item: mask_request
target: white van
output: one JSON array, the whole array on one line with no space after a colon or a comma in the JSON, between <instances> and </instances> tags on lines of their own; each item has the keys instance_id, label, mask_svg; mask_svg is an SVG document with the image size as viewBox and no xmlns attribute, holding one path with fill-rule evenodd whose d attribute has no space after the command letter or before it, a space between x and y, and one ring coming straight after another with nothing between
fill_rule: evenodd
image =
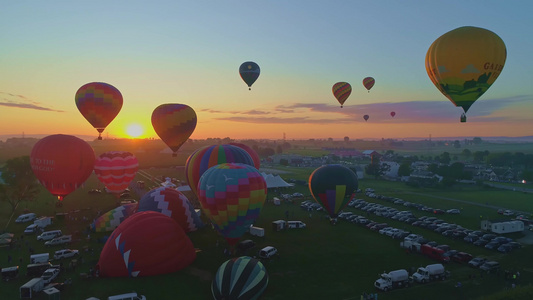
<instances>
[{"instance_id":1,"label":"white van","mask_svg":"<svg viewBox=\"0 0 533 300\"><path fill-rule=\"evenodd\" d=\"M259 251L259 254L258 254L260 258L270 258L276 254L277 254L277 249L271 246L267 246Z\"/></svg>"},{"instance_id":2,"label":"white van","mask_svg":"<svg viewBox=\"0 0 533 300\"><path fill-rule=\"evenodd\" d=\"M106 299L111 300L146 300L146 297L143 295L139 295L135 292L133 292L131 293L122 294L120 295L110 296Z\"/></svg>"},{"instance_id":3,"label":"white van","mask_svg":"<svg viewBox=\"0 0 533 300\"><path fill-rule=\"evenodd\" d=\"M45 241L50 240L54 238L62 235L62 231L60 230L53 230L51 231L46 231L39 235L37 238L38 241Z\"/></svg>"},{"instance_id":4,"label":"white van","mask_svg":"<svg viewBox=\"0 0 533 300\"><path fill-rule=\"evenodd\" d=\"M28 214L23 214L18 217L17 218L15 221L17 223L22 223L31 221L35 220L36 216L36 214L34 213L26 213Z\"/></svg>"},{"instance_id":5,"label":"white van","mask_svg":"<svg viewBox=\"0 0 533 300\"><path fill-rule=\"evenodd\" d=\"M301 221L288 221L287 223L287 227L290 228L306 228L306 224Z\"/></svg>"},{"instance_id":6,"label":"white van","mask_svg":"<svg viewBox=\"0 0 533 300\"><path fill-rule=\"evenodd\" d=\"M30 256L30 264L45 263L49 262L49 253L41 253L39 254L34 254Z\"/></svg>"}]
</instances>

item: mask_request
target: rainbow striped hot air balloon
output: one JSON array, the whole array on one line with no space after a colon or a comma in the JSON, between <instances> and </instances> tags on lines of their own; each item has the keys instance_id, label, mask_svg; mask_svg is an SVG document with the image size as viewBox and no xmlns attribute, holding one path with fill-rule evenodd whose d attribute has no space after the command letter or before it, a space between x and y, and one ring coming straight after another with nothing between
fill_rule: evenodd
<instances>
[{"instance_id":1,"label":"rainbow striped hot air balloon","mask_svg":"<svg viewBox=\"0 0 533 300\"><path fill-rule=\"evenodd\" d=\"M344 103L350 95L352 90L351 86L349 83L345 82L338 82L333 85L332 90L333 93L338 102L341 104L341 108L342 108Z\"/></svg>"},{"instance_id":2,"label":"rainbow striped hot air balloon","mask_svg":"<svg viewBox=\"0 0 533 300\"><path fill-rule=\"evenodd\" d=\"M170 148L173 152L172 156L177 156L176 153L179 149L187 140L194 131L197 123L197 117L195 111L190 107L184 104L162 104L153 111L151 118L152 125L155 131L158 135Z\"/></svg>"},{"instance_id":3,"label":"rainbow striped hot air balloon","mask_svg":"<svg viewBox=\"0 0 533 300\"><path fill-rule=\"evenodd\" d=\"M93 231L98 232L105 232L112 231L116 228L126 219L137 211L138 203L131 203L129 204L122 205L107 212L95 219L90 226Z\"/></svg>"},{"instance_id":4,"label":"rainbow striped hot air balloon","mask_svg":"<svg viewBox=\"0 0 533 300\"><path fill-rule=\"evenodd\" d=\"M366 89L370 92L370 89L374 86L375 82L375 79L371 77L367 77L363 79L363 84Z\"/></svg>"},{"instance_id":5,"label":"rainbow striped hot air balloon","mask_svg":"<svg viewBox=\"0 0 533 300\"><path fill-rule=\"evenodd\" d=\"M235 245L240 238L249 228L254 222L259 215L267 195L267 188L265 180L258 170L251 166L246 164L234 163L223 163L215 166L209 169L201 176L198 188L198 198L205 214L211 220L215 227L225 238L230 246Z\"/></svg>"},{"instance_id":6,"label":"rainbow striped hot air balloon","mask_svg":"<svg viewBox=\"0 0 533 300\"><path fill-rule=\"evenodd\" d=\"M332 164L319 167L309 176L309 189L316 202L320 204L332 219L336 219L340 210L344 209L358 188L358 179L356 174L345 166Z\"/></svg>"},{"instance_id":7,"label":"rainbow striped hot air balloon","mask_svg":"<svg viewBox=\"0 0 533 300\"><path fill-rule=\"evenodd\" d=\"M99 133L98 140L102 139L101 134L113 119L117 116L121 109L123 104L123 98L119 90L110 84L99 82L91 82L93 83L88 83L79 88L75 95L76 106L80 112L86 119Z\"/></svg>"},{"instance_id":8,"label":"rainbow striped hot air balloon","mask_svg":"<svg viewBox=\"0 0 533 300\"><path fill-rule=\"evenodd\" d=\"M240 257L228 260L221 265L217 271L211 285L212 294L215 300L230 299L241 299L254 300L259 298L266 288L268 284L268 274L264 265L259 260L246 256Z\"/></svg>"},{"instance_id":9,"label":"rainbow striped hot air balloon","mask_svg":"<svg viewBox=\"0 0 533 300\"><path fill-rule=\"evenodd\" d=\"M187 159L185 167L185 172L186 179L192 191L197 195L197 187L201 176L209 168L222 163L242 163L254 166L254 161L247 151L240 147L234 145L225 144L221 145L214 145L201 148L192 153Z\"/></svg>"},{"instance_id":10,"label":"rainbow striped hot air balloon","mask_svg":"<svg viewBox=\"0 0 533 300\"><path fill-rule=\"evenodd\" d=\"M97 177L105 186L110 193L114 193L117 197L126 189L134 178L137 172L139 164L137 158L132 153L124 151L110 151L101 154L95 161L94 170Z\"/></svg>"}]
</instances>

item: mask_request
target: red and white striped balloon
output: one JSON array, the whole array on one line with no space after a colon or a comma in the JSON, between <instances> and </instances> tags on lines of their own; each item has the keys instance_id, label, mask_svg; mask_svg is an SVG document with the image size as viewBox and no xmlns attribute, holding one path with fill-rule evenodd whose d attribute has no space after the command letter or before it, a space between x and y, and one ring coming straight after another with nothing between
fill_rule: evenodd
<instances>
[{"instance_id":1,"label":"red and white striped balloon","mask_svg":"<svg viewBox=\"0 0 533 300\"><path fill-rule=\"evenodd\" d=\"M124 191L129 185L134 178L138 169L138 160L132 153L124 151L110 151L102 154L96 159L94 169L95 173L100 181L103 183L109 192L118 194Z\"/></svg>"}]
</instances>

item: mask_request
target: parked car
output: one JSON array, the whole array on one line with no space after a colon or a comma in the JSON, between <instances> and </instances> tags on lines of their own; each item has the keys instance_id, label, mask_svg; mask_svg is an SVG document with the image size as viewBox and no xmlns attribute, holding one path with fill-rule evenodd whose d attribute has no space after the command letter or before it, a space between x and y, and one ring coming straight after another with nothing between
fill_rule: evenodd
<instances>
[{"instance_id":1,"label":"parked car","mask_svg":"<svg viewBox=\"0 0 533 300\"><path fill-rule=\"evenodd\" d=\"M482 257L476 257L469 261L468 264L469 266L477 268L481 266L481 265L487 261L487 259Z\"/></svg>"},{"instance_id":2,"label":"parked car","mask_svg":"<svg viewBox=\"0 0 533 300\"><path fill-rule=\"evenodd\" d=\"M72 236L70 235L62 235L64 236L60 236L53 239L45 242L45 245L48 246L59 245L63 244L67 244L71 242L72 240Z\"/></svg>"},{"instance_id":3,"label":"parked car","mask_svg":"<svg viewBox=\"0 0 533 300\"><path fill-rule=\"evenodd\" d=\"M491 242L487 243L484 247L487 249L494 250L496 249L501 245L497 242Z\"/></svg>"},{"instance_id":4,"label":"parked car","mask_svg":"<svg viewBox=\"0 0 533 300\"><path fill-rule=\"evenodd\" d=\"M488 273L498 270L500 268L500 264L498 262L494 261L487 261L482 265L478 268L480 269L487 272Z\"/></svg>"},{"instance_id":5,"label":"parked car","mask_svg":"<svg viewBox=\"0 0 533 300\"><path fill-rule=\"evenodd\" d=\"M477 246L485 246L488 242L489 244L489 240L485 240L487 239L479 238L481 239L476 240L473 244Z\"/></svg>"},{"instance_id":6,"label":"parked car","mask_svg":"<svg viewBox=\"0 0 533 300\"><path fill-rule=\"evenodd\" d=\"M45 284L47 284L51 282L53 280L59 275L60 269L56 268L49 268L43 273L41 277L43 280Z\"/></svg>"},{"instance_id":7,"label":"parked car","mask_svg":"<svg viewBox=\"0 0 533 300\"><path fill-rule=\"evenodd\" d=\"M511 245L507 244L503 244L501 245L497 248L497 252L498 251L502 253L507 253L513 250L514 249Z\"/></svg>"},{"instance_id":8,"label":"parked car","mask_svg":"<svg viewBox=\"0 0 533 300\"><path fill-rule=\"evenodd\" d=\"M54 259L70 258L71 257L78 255L79 251L77 250L66 249L62 249L62 250L55 251L54 255Z\"/></svg>"},{"instance_id":9,"label":"parked car","mask_svg":"<svg viewBox=\"0 0 533 300\"><path fill-rule=\"evenodd\" d=\"M458 209L448 209L446 212L446 213L451 214L460 214L460 210Z\"/></svg>"},{"instance_id":10,"label":"parked car","mask_svg":"<svg viewBox=\"0 0 533 300\"><path fill-rule=\"evenodd\" d=\"M444 214L445 212L444 210L440 209L434 209L433 212L435 214Z\"/></svg>"},{"instance_id":11,"label":"parked car","mask_svg":"<svg viewBox=\"0 0 533 300\"><path fill-rule=\"evenodd\" d=\"M458 252L453 255L452 255L451 259L456 262L461 263L467 263L473 259L473 257L471 254L464 252Z\"/></svg>"},{"instance_id":12,"label":"parked car","mask_svg":"<svg viewBox=\"0 0 533 300\"><path fill-rule=\"evenodd\" d=\"M246 239L248 240L244 240L238 243L237 246L238 251L243 252L245 252L250 249L255 247L256 243L252 240Z\"/></svg>"},{"instance_id":13,"label":"parked car","mask_svg":"<svg viewBox=\"0 0 533 300\"><path fill-rule=\"evenodd\" d=\"M268 246L263 248L259 251L258 256L261 258L265 258L267 259L272 257L277 254L277 250L276 248L271 246Z\"/></svg>"}]
</instances>

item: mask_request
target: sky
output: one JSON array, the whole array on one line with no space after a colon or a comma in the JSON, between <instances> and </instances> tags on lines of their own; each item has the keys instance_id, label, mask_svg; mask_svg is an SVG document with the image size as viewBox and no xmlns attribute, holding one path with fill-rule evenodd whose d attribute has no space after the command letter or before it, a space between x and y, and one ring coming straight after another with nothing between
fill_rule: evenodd
<instances>
[{"instance_id":1,"label":"sky","mask_svg":"<svg viewBox=\"0 0 533 300\"><path fill-rule=\"evenodd\" d=\"M187 104L196 111L198 123L190 138L275 139L316 139L333 138L368 139L422 137L533 136L533 17L533 1L474 1L322 1L302 0L280 1L90 1L44 1L10 1L3 3L0 18L0 135L14 134L27 136L57 133L91 137L99 135L77 109L74 97L79 87L90 82L104 82L115 86L123 95L124 103L120 112L103 133L103 138L158 138L151 125L151 113L157 106L167 103ZM507 57L503 70L493 85L470 108L466 124L458 121L463 109L454 106L431 82L425 68L425 57L429 47L440 35L462 26L474 26L494 31L506 43ZM250 90L239 76L238 67L245 61L254 61L261 67L261 74ZM352 84L352 92L342 109L332 93L332 84L342 81ZM369 93L361 83L366 76L375 77L376 83ZM362 115L370 115L367 122Z\"/></svg>"}]
</instances>

